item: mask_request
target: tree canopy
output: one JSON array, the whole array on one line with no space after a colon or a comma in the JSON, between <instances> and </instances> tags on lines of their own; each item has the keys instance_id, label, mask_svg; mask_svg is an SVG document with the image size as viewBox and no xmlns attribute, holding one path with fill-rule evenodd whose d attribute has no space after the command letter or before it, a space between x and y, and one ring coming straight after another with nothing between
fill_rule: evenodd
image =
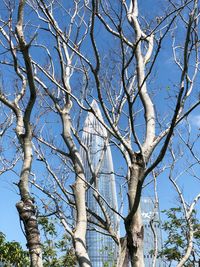
<instances>
[{"instance_id":1,"label":"tree canopy","mask_svg":"<svg viewBox=\"0 0 200 267\"><path fill-rule=\"evenodd\" d=\"M165 181L157 181L164 171L180 200L189 235L184 245L185 249L177 260L177 267L184 266L192 252L195 235L191 217L200 197L196 191L188 201L179 178L185 174L190 175L190 188L200 178L196 174L199 162L197 147L199 136L197 130L191 131L191 116L196 116L196 111L200 103L199 92L199 0L163 1L110 0L75 0L71 1L53 0L6 0L0 5L3 11L0 20L0 51L1 77L0 93L1 131L1 173L10 172L19 193L19 200L16 205L23 227L32 267L43 267L48 258L57 265L64 264L65 258L59 259L51 248L50 238L43 242L40 236L40 222L46 227L46 233L53 239L56 234L54 225L45 218L53 215L68 234L56 244L57 249L66 249L66 255L73 262L74 258L68 246L69 235L79 266L85 267L92 266L86 242L88 223L101 228L104 234L111 236L118 247L117 267L128 266L128 259L134 267L144 267L143 246L143 227L140 206L141 194L148 188L155 193L155 206L158 202L157 187L165 188ZM115 175L117 183L119 209L114 208L103 196L98 183L105 151L108 146L112 149ZM107 134L102 134L103 143L98 164L94 165L90 148L82 139L84 130L83 123L88 113L95 117ZM87 202L87 191L91 189L102 216L91 210ZM114 211L125 236L120 236L119 232L113 225L108 210ZM153 265L156 266L157 250L155 249ZM93 106L94 101L98 104L101 114ZM181 170L184 161L187 166L186 170ZM177 142L181 142L183 149L177 146ZM171 209L167 215L174 214ZM84 151L85 163L81 151Z\"/></svg>"}]
</instances>

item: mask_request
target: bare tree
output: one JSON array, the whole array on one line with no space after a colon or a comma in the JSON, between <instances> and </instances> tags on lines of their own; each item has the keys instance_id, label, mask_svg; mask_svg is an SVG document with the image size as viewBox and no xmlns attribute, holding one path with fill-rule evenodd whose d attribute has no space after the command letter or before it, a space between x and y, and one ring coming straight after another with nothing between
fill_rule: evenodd
<instances>
[{"instance_id":1,"label":"bare tree","mask_svg":"<svg viewBox=\"0 0 200 267\"><path fill-rule=\"evenodd\" d=\"M138 6L138 0L112 2L107 0L99 1L72 1L68 4L63 1L57 1L29 0L20 2L18 20L16 30L18 47L12 44L9 34L5 32L4 28L12 29L9 21L2 21L1 33L9 44L7 50L11 52L14 61L1 60L1 63L14 67L17 75L22 82L22 90L14 102L8 101L4 93L1 97L1 101L11 108L17 117L17 126L16 130L20 140L24 137L22 144L29 144L29 150L24 150L24 154L30 152L32 135L32 131L30 127L30 115L35 101L36 93L35 83L39 88L37 92L40 99L41 118L35 130L36 139L44 146L66 159L62 162L68 162L75 175L75 181L71 187L73 192L74 202L70 204L76 208L77 216L72 235L77 258L81 266L91 266L87 251L85 238L87 227L87 206L85 200L86 189L93 186L86 180L85 169L79 151L79 145L88 150L81 141L82 119L86 112L91 112L107 130L109 139L105 141L115 146L126 165L126 174L128 213L120 215L127 235L122 240L119 266L127 266L127 260L131 261L132 266L144 267L143 250L143 228L139 205L143 183L148 176L163 160L174 132L175 127L191 112L200 104L199 98L194 97L193 89L199 70L199 39L198 35L199 27L198 23L199 13L197 0L175 3L171 1L167 2L167 11L160 14L151 20L141 13L145 6ZM167 109L167 117L160 122L158 101L154 100L154 94L150 83L151 79L155 79L153 69L161 66L162 46L165 41L170 49L167 53L171 53L177 74L173 85L175 89L167 93L162 91L160 95L170 99L165 105L173 103L173 106ZM55 119L59 118L58 128L62 136L62 141L58 136L58 131L52 138L48 138L50 131L47 124L43 123L48 115ZM25 95L26 81L28 81L30 90L30 98L22 117L17 104ZM98 218L102 225L119 244L119 238L108 226L110 221L105 211L104 218ZM101 108L104 120L96 113L91 103L93 99L97 100ZM93 190L99 205L103 211L105 202L94 185ZM32 15L23 22L22 13L25 2ZM40 158L56 181L60 180L51 171L52 167L48 169L49 161L40 154ZM19 66L16 50L20 49L26 66ZM28 44L25 41L24 32L31 33L35 31L34 36ZM21 174L30 173L31 158L29 153L28 168ZM26 189L28 179L22 176L20 186L26 181ZM181 25L181 37L175 34ZM98 168L92 172L95 177L98 173ZM34 56L29 57L30 48ZM48 134L44 135L44 128L48 130ZM61 17L65 17L65 21L61 21ZM56 196L50 195L54 201ZM39 50L39 57L35 54ZM62 183L58 186L62 190ZM189 97L192 104L188 102Z\"/></svg>"},{"instance_id":2,"label":"bare tree","mask_svg":"<svg viewBox=\"0 0 200 267\"><path fill-rule=\"evenodd\" d=\"M183 189L181 185L181 181L184 175L189 176L192 184L192 180L199 180L199 176L196 173L196 168L199 164L200 160L196 149L196 145L198 144L199 135L191 134L191 126L186 120L184 127L184 131L180 130L177 131L176 142L173 143L178 143L178 140L180 140L178 150L175 145L171 144L170 147L170 153L172 162L170 164L169 180L170 180L177 193L181 208L183 210L183 214L186 226L186 242L187 244L182 255L177 265L177 267L185 266L184 265L193 253L194 255L195 247L195 235L199 230L194 219L194 213L197 209L197 205L199 202L200 196L199 192L197 195L191 194L192 199L188 200ZM178 168L179 164L179 161L183 159L185 154L186 167L182 163L182 168Z\"/></svg>"},{"instance_id":3,"label":"bare tree","mask_svg":"<svg viewBox=\"0 0 200 267\"><path fill-rule=\"evenodd\" d=\"M12 16L12 6L8 4L8 8L10 12L10 19L8 23L8 32L4 29L5 23L0 30L6 44L6 49L10 50L13 62L13 66L17 77L21 86L20 92L16 92L13 100L9 100L8 96L7 88L1 88L0 101L9 108L10 108L15 115L16 123L15 131L21 147L23 151L23 162L18 185L21 197L21 201L16 204L17 209L19 213L20 220L22 220L24 226L28 249L29 249L31 262L31 266L35 267L39 267L43 266L42 259L42 255L39 231L37 221L37 211L34 202L34 200L31 196L29 189L29 178L31 170L32 160L32 135L33 131L31 123L31 115L36 99L36 88L33 75L32 62L29 54L29 50L31 43L28 44L25 39L23 30L24 20L23 22L25 1L20 1L18 8L18 12L16 28L16 36L12 28L11 20ZM24 68L26 71L26 75L21 71L21 67L19 61L19 53L17 50L17 46L22 55L24 63ZM25 100L29 88L29 96L28 101Z\"/></svg>"},{"instance_id":4,"label":"bare tree","mask_svg":"<svg viewBox=\"0 0 200 267\"><path fill-rule=\"evenodd\" d=\"M126 160L128 168L127 176L128 192L129 212L125 220L125 227L127 235L127 244L128 252L131 258L132 266L143 266L142 246L143 232L142 223L139 208L140 197L143 183L148 174L161 162L164 157L175 127L198 103L184 111L184 106L187 99L191 94L198 69L199 64L197 43L198 37L196 36L198 19L197 1L193 1L190 5L186 2L179 6L173 5L174 9L168 14L152 29L143 29L140 22L138 5L137 1L130 1L130 4L123 1L117 22L111 15L114 8L111 4L105 2L99 3L92 1L91 9L91 29L90 33L91 41L96 61L96 66L91 68L96 84L96 89L98 93L98 98L104 112L106 118L110 125L109 129L111 133L120 143L120 148ZM180 46L182 50L182 58L177 59L176 49L173 45L175 63L180 67L180 75L179 90L176 97L175 106L169 126L159 133L156 134L156 115L155 105L152 101L147 85L148 80L160 49L161 44L163 39L168 33L176 19L179 16L187 27L187 31L185 32L184 45ZM118 102L111 96L111 100L108 106L104 98L103 91L103 86L100 78L101 62L97 42L95 39L95 22L97 18L101 21L109 33L120 39L121 47L121 71L122 95ZM138 135L135 125L136 117L134 113L134 104L140 100L142 110L144 117L144 132L143 141ZM123 111L127 113L128 129L123 136L119 128L119 121L122 117ZM132 41L125 36L125 18L131 27L133 37ZM165 24L163 32L161 29L161 36L157 41L157 46L154 44L160 24ZM189 72L190 60L193 60L193 56L197 59L192 74ZM189 10L188 20L182 19L182 12L185 12L185 8ZM149 160L157 146L159 152L154 155L155 160L151 164ZM135 150L132 145L134 142L140 151ZM168 16L171 20L165 25ZM128 51L130 51L130 55L127 60ZM127 109L125 109L125 103L127 103Z\"/></svg>"}]
</instances>

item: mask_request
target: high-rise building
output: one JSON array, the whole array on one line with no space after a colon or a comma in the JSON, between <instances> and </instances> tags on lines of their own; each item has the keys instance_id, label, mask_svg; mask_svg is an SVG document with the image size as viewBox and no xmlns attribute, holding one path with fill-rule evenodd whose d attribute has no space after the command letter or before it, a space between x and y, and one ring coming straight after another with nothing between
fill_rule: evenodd
<instances>
[{"instance_id":1,"label":"high-rise building","mask_svg":"<svg viewBox=\"0 0 200 267\"><path fill-rule=\"evenodd\" d=\"M153 199L149 197L142 197L140 202L142 219L143 220L144 232L144 257L145 267L152 267L153 259L153 252L156 247L157 247L158 252L162 250L162 243L161 222L160 217L159 208L155 206ZM163 258L159 257L156 260L156 267L166 267L166 264Z\"/></svg>"},{"instance_id":2,"label":"high-rise building","mask_svg":"<svg viewBox=\"0 0 200 267\"><path fill-rule=\"evenodd\" d=\"M80 151L85 168L85 172L87 181L91 186L88 186L86 197L88 208L103 218L104 216L102 210L94 196L95 191L94 188L97 189L100 194L113 209L117 210L117 202L115 180L112 158L111 151L108 140L108 135L107 131L98 120L98 118L103 119L99 108L96 102L92 101L92 106L95 111L95 117L92 113L88 113L84 123L82 141L86 148L86 151L82 146ZM106 266L111 267L115 266L117 255L117 247L115 243L108 233L101 228L97 226L98 221L91 214L88 220L93 222L88 224L88 229L86 238L86 242L90 259L93 267L102 267ZM102 201L112 223L112 228L113 226L117 232L117 223L118 219L117 216L104 201ZM95 172L95 176L91 174Z\"/></svg>"},{"instance_id":3,"label":"high-rise building","mask_svg":"<svg viewBox=\"0 0 200 267\"><path fill-rule=\"evenodd\" d=\"M92 106L95 111L95 116L90 112L88 113L84 123L82 138L82 142L86 148L81 147L80 150L81 157L85 168L85 173L88 184L89 184L86 195L86 199L88 208L98 215L104 218L104 215L94 195L96 189L106 201L113 209L117 210L117 201L115 181L114 171L111 151L108 140L108 134L106 129L98 119L103 120L100 110L96 102L92 101ZM107 235L108 233L101 228L97 226L98 222L93 215L89 215L88 231L86 237L86 242L89 255L93 267L111 267L116 266L117 254L117 246L111 237ZM152 267L153 256L152 252L155 246L154 242L155 238L152 229L154 229L157 240L157 248L159 252L162 248L162 240L160 224L159 208L155 208L152 198L146 197L142 197L140 202L142 219L143 219L144 229L144 255L145 267ZM118 217L104 202L104 206L112 222L112 226L117 232L118 222ZM156 262L156 267L166 267L165 263L162 258L158 258ZM95 176L91 174L95 172Z\"/></svg>"}]
</instances>

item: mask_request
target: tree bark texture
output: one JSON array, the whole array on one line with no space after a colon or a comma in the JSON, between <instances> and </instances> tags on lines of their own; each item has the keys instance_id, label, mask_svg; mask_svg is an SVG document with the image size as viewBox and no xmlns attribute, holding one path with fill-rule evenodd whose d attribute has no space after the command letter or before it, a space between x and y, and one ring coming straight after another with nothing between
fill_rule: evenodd
<instances>
[{"instance_id":1,"label":"tree bark texture","mask_svg":"<svg viewBox=\"0 0 200 267\"><path fill-rule=\"evenodd\" d=\"M69 150L70 156L74 166L74 170L76 175L76 180L72 187L74 192L76 209L76 223L74 231L74 238L73 238L76 256L80 267L88 267L92 266L87 252L86 245L86 238L87 222L86 201L85 197L86 193L86 187L84 171L79 153L73 140L71 134L71 119L69 114L71 107L70 101L66 105L64 110L61 112L61 116L63 128L63 132L62 136Z\"/></svg>"},{"instance_id":2,"label":"tree bark texture","mask_svg":"<svg viewBox=\"0 0 200 267\"><path fill-rule=\"evenodd\" d=\"M125 224L127 237L127 247L129 252L131 265L133 267L144 267L144 263L143 246L144 231L142 221L140 208L139 206L131 221L127 220Z\"/></svg>"},{"instance_id":3,"label":"tree bark texture","mask_svg":"<svg viewBox=\"0 0 200 267\"><path fill-rule=\"evenodd\" d=\"M16 204L17 209L19 213L20 218L22 221L24 226L27 242L27 246L29 250L31 263L31 267L43 267L42 258L42 252L40 240L40 235L38 227L37 218L37 211L35 206L34 201L30 194L29 189L29 177L31 169L32 159L32 145L31 141L32 137L32 131L30 125L27 130L25 135L18 135L19 140L23 149L24 154L24 158L20 178L19 186L21 201Z\"/></svg>"},{"instance_id":4,"label":"tree bark texture","mask_svg":"<svg viewBox=\"0 0 200 267\"><path fill-rule=\"evenodd\" d=\"M84 175L80 173L76 180L75 184L73 186L73 191L75 196L76 208L77 209L76 214L76 225L74 235L75 252L80 266L83 267L87 267L92 266L87 252L86 245L86 238L87 222L85 202L85 190L86 186L83 179L84 179Z\"/></svg>"},{"instance_id":5,"label":"tree bark texture","mask_svg":"<svg viewBox=\"0 0 200 267\"><path fill-rule=\"evenodd\" d=\"M41 267L43 266L42 259L42 253L41 249L40 236L38 228L36 213L36 209L34 205L33 200L30 198L23 201L18 202L16 205L20 218L23 222L27 242L27 246L29 250L31 263L31 267Z\"/></svg>"},{"instance_id":6,"label":"tree bark texture","mask_svg":"<svg viewBox=\"0 0 200 267\"><path fill-rule=\"evenodd\" d=\"M129 266L129 255L127 245L127 239L128 238L124 237L120 239L119 254L119 256L117 262L117 267L125 267Z\"/></svg>"},{"instance_id":7,"label":"tree bark texture","mask_svg":"<svg viewBox=\"0 0 200 267\"><path fill-rule=\"evenodd\" d=\"M144 171L144 166L142 158L139 154L135 153L132 159L132 165L130 168L130 177L128 183L128 191L129 209L130 211L128 215L125 220L125 224L127 243L127 248L129 253L131 265L133 267L144 267L143 245L144 233L142 220L141 215L140 204L139 206L140 201L142 186L143 177Z\"/></svg>"},{"instance_id":8,"label":"tree bark texture","mask_svg":"<svg viewBox=\"0 0 200 267\"><path fill-rule=\"evenodd\" d=\"M23 151L23 164L20 176L20 181L18 186L20 191L21 201L16 204L17 209L24 226L27 242L27 246L29 250L31 263L31 267L43 267L42 258L42 252L40 240L40 237L37 220L37 212L34 203L33 199L30 194L29 189L29 178L31 170L32 162L32 129L30 121L33 108L35 104L36 98L36 89L33 72L31 58L29 53L29 49L30 45L26 43L23 26L24 26L24 9L26 2L25 0L20 0L18 4L18 9L16 29L16 37L17 35L20 50L23 56L26 72L26 79L28 82L30 97L23 113L19 105L18 101L25 96L26 88L26 83L22 92L18 97L15 102L14 111L16 115L17 119L17 123L16 132L19 142ZM20 76L24 84L24 81L23 75Z\"/></svg>"}]
</instances>

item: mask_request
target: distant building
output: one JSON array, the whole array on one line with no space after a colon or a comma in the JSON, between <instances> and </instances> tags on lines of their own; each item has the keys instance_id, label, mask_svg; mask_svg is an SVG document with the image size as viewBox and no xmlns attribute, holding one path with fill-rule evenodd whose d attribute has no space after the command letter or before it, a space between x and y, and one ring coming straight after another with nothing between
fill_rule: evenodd
<instances>
[{"instance_id":1,"label":"distant building","mask_svg":"<svg viewBox=\"0 0 200 267\"><path fill-rule=\"evenodd\" d=\"M117 202L114 171L110 146L106 145L107 135L107 131L92 113L88 113L87 117L86 117L83 130L82 141L87 148L88 153L87 155L83 148L80 149L81 156L85 167L86 180L95 188L96 188L113 209L117 210ZM103 266L112 267L117 265L115 265L117 258L117 246L111 237L103 230L94 224L90 222L88 225L89 231L87 231L86 242L90 259L93 267L105 267ZM88 208L103 218L104 218L103 213L94 196L94 191L92 188L88 187L86 196ZM117 230L117 217L115 213L109 209L109 207L104 203L114 228ZM93 100L92 106L97 116L103 120L100 110L96 102ZM88 161L88 157L89 156L93 168L98 171L97 177L95 178L91 176L91 172ZM90 218L94 223L96 220L92 215Z\"/></svg>"},{"instance_id":2,"label":"distant building","mask_svg":"<svg viewBox=\"0 0 200 267\"><path fill-rule=\"evenodd\" d=\"M117 210L117 201L115 181L111 150L108 144L106 146L106 139L108 138L106 130L99 121L92 113L88 113L84 123L82 141L87 149L87 153L81 146L80 152L83 163L85 167L85 173L87 181L91 184L92 187L96 188L109 204L112 207ZM116 266L117 254L117 247L112 238L107 235L104 231L93 223L88 224L89 231L87 231L86 242L89 256L93 267L111 267ZM146 197L142 197L140 205L141 205L141 210L144 227L144 255L145 267L152 267L153 256L152 252L154 248L154 237L152 227L154 228L157 238L158 251L162 250L162 239L160 223L159 208L155 209L152 198ZM88 208L103 218L104 218L103 214L94 196L94 192L93 188L88 187L86 197ZM114 227L117 231L117 215L107 207L106 207ZM100 110L96 102L93 101L92 106L97 116L102 120L103 120ZM93 176L92 178L89 160L95 171L98 167L98 174L95 181ZM156 267L166 267L166 265L162 258L157 259ZM96 219L91 215L89 219L95 223Z\"/></svg>"},{"instance_id":3,"label":"distant building","mask_svg":"<svg viewBox=\"0 0 200 267\"><path fill-rule=\"evenodd\" d=\"M152 267L153 257L153 252L155 245L154 240L155 242L155 237L153 233L153 229L154 229L157 241L157 247L158 251L162 251L162 241L161 224L159 211L159 207L155 208L154 202L152 198L148 197L142 197L140 202L141 208L141 213L143 222L144 230L144 255L145 267ZM156 265L156 267L166 267L166 263L164 262L163 258L157 258Z\"/></svg>"}]
</instances>

